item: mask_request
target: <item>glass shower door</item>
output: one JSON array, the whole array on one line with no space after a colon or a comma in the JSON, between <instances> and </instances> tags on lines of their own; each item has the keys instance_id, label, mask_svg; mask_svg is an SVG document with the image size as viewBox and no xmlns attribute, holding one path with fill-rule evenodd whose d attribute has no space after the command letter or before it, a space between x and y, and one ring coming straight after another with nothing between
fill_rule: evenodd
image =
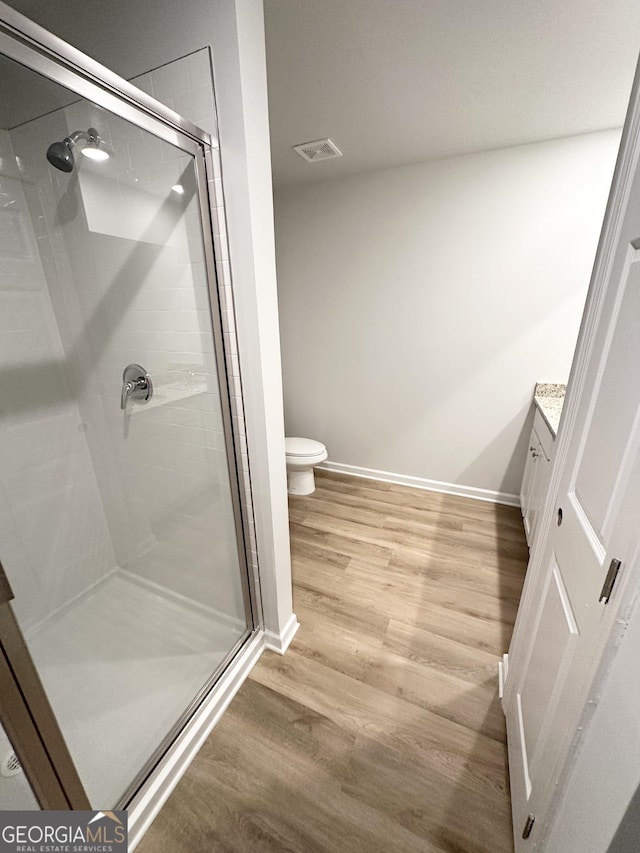
<instances>
[{"instance_id":1,"label":"glass shower door","mask_svg":"<svg viewBox=\"0 0 640 853\"><path fill-rule=\"evenodd\" d=\"M131 105L121 115L1 55L0 77L22 96L0 103L0 556L16 599L10 604L91 804L102 809L124 802L253 628L217 302L212 281L210 236L202 226L203 152L197 141L154 120L138 121Z\"/></svg>"}]
</instances>

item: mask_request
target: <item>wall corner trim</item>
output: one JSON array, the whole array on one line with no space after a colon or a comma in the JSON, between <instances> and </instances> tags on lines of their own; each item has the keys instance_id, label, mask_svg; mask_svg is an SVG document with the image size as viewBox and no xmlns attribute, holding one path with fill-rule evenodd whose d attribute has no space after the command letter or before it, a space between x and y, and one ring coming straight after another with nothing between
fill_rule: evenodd
<instances>
[{"instance_id":1,"label":"wall corner trim","mask_svg":"<svg viewBox=\"0 0 640 853\"><path fill-rule=\"evenodd\" d=\"M286 652L297 631L300 626L295 613L292 613L284 627L279 634L269 630L265 630L264 637L264 647L282 655Z\"/></svg>"},{"instance_id":2,"label":"wall corner trim","mask_svg":"<svg viewBox=\"0 0 640 853\"><path fill-rule=\"evenodd\" d=\"M421 489L494 503L520 507L520 500L518 495L456 484L432 480L424 478L372 469L340 463L328 460L317 467L317 468L358 477L403 485Z\"/></svg>"}]
</instances>

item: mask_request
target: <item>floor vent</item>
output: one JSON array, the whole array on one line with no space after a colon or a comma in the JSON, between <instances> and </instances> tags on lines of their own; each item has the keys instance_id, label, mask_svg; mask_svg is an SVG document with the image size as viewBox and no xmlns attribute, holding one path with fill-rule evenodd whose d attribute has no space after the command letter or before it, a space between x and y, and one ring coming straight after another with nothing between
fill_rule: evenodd
<instances>
[{"instance_id":1,"label":"floor vent","mask_svg":"<svg viewBox=\"0 0 640 853\"><path fill-rule=\"evenodd\" d=\"M0 775L3 777L11 777L19 774L22 770L20 762L15 752L11 751L5 755L0 765Z\"/></svg>"},{"instance_id":2,"label":"floor vent","mask_svg":"<svg viewBox=\"0 0 640 853\"><path fill-rule=\"evenodd\" d=\"M293 149L308 162L318 162L324 160L332 159L343 156L341 151L337 147L330 139L322 139L293 146Z\"/></svg>"}]
</instances>

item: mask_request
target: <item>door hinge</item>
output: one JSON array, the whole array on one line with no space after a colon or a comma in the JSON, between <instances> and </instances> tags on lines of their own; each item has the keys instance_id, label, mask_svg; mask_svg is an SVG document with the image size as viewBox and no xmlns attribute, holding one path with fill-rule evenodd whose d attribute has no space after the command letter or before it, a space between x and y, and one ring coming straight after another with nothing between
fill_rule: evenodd
<instances>
[{"instance_id":1,"label":"door hinge","mask_svg":"<svg viewBox=\"0 0 640 853\"><path fill-rule=\"evenodd\" d=\"M10 602L14 597L9 581L4 570L1 561L0 564L0 605Z\"/></svg>"},{"instance_id":2,"label":"door hinge","mask_svg":"<svg viewBox=\"0 0 640 853\"><path fill-rule=\"evenodd\" d=\"M612 559L600 594L599 601L600 602L608 603L621 566L621 561L617 559Z\"/></svg>"},{"instance_id":3,"label":"door hinge","mask_svg":"<svg viewBox=\"0 0 640 853\"><path fill-rule=\"evenodd\" d=\"M522 838L526 840L530 835L535 821L535 817L533 815L529 814L525 823L522 834Z\"/></svg>"}]
</instances>

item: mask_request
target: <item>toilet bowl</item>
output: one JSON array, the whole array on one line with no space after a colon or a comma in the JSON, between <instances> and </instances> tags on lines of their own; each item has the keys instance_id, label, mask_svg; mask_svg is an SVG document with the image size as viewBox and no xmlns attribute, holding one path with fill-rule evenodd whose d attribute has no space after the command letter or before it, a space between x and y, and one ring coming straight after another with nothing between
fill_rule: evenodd
<instances>
[{"instance_id":1,"label":"toilet bowl","mask_svg":"<svg viewBox=\"0 0 640 853\"><path fill-rule=\"evenodd\" d=\"M286 437L285 442L287 477L289 494L298 495L311 495L315 490L314 467L327 459L328 453L325 445L318 441L299 437Z\"/></svg>"}]
</instances>

